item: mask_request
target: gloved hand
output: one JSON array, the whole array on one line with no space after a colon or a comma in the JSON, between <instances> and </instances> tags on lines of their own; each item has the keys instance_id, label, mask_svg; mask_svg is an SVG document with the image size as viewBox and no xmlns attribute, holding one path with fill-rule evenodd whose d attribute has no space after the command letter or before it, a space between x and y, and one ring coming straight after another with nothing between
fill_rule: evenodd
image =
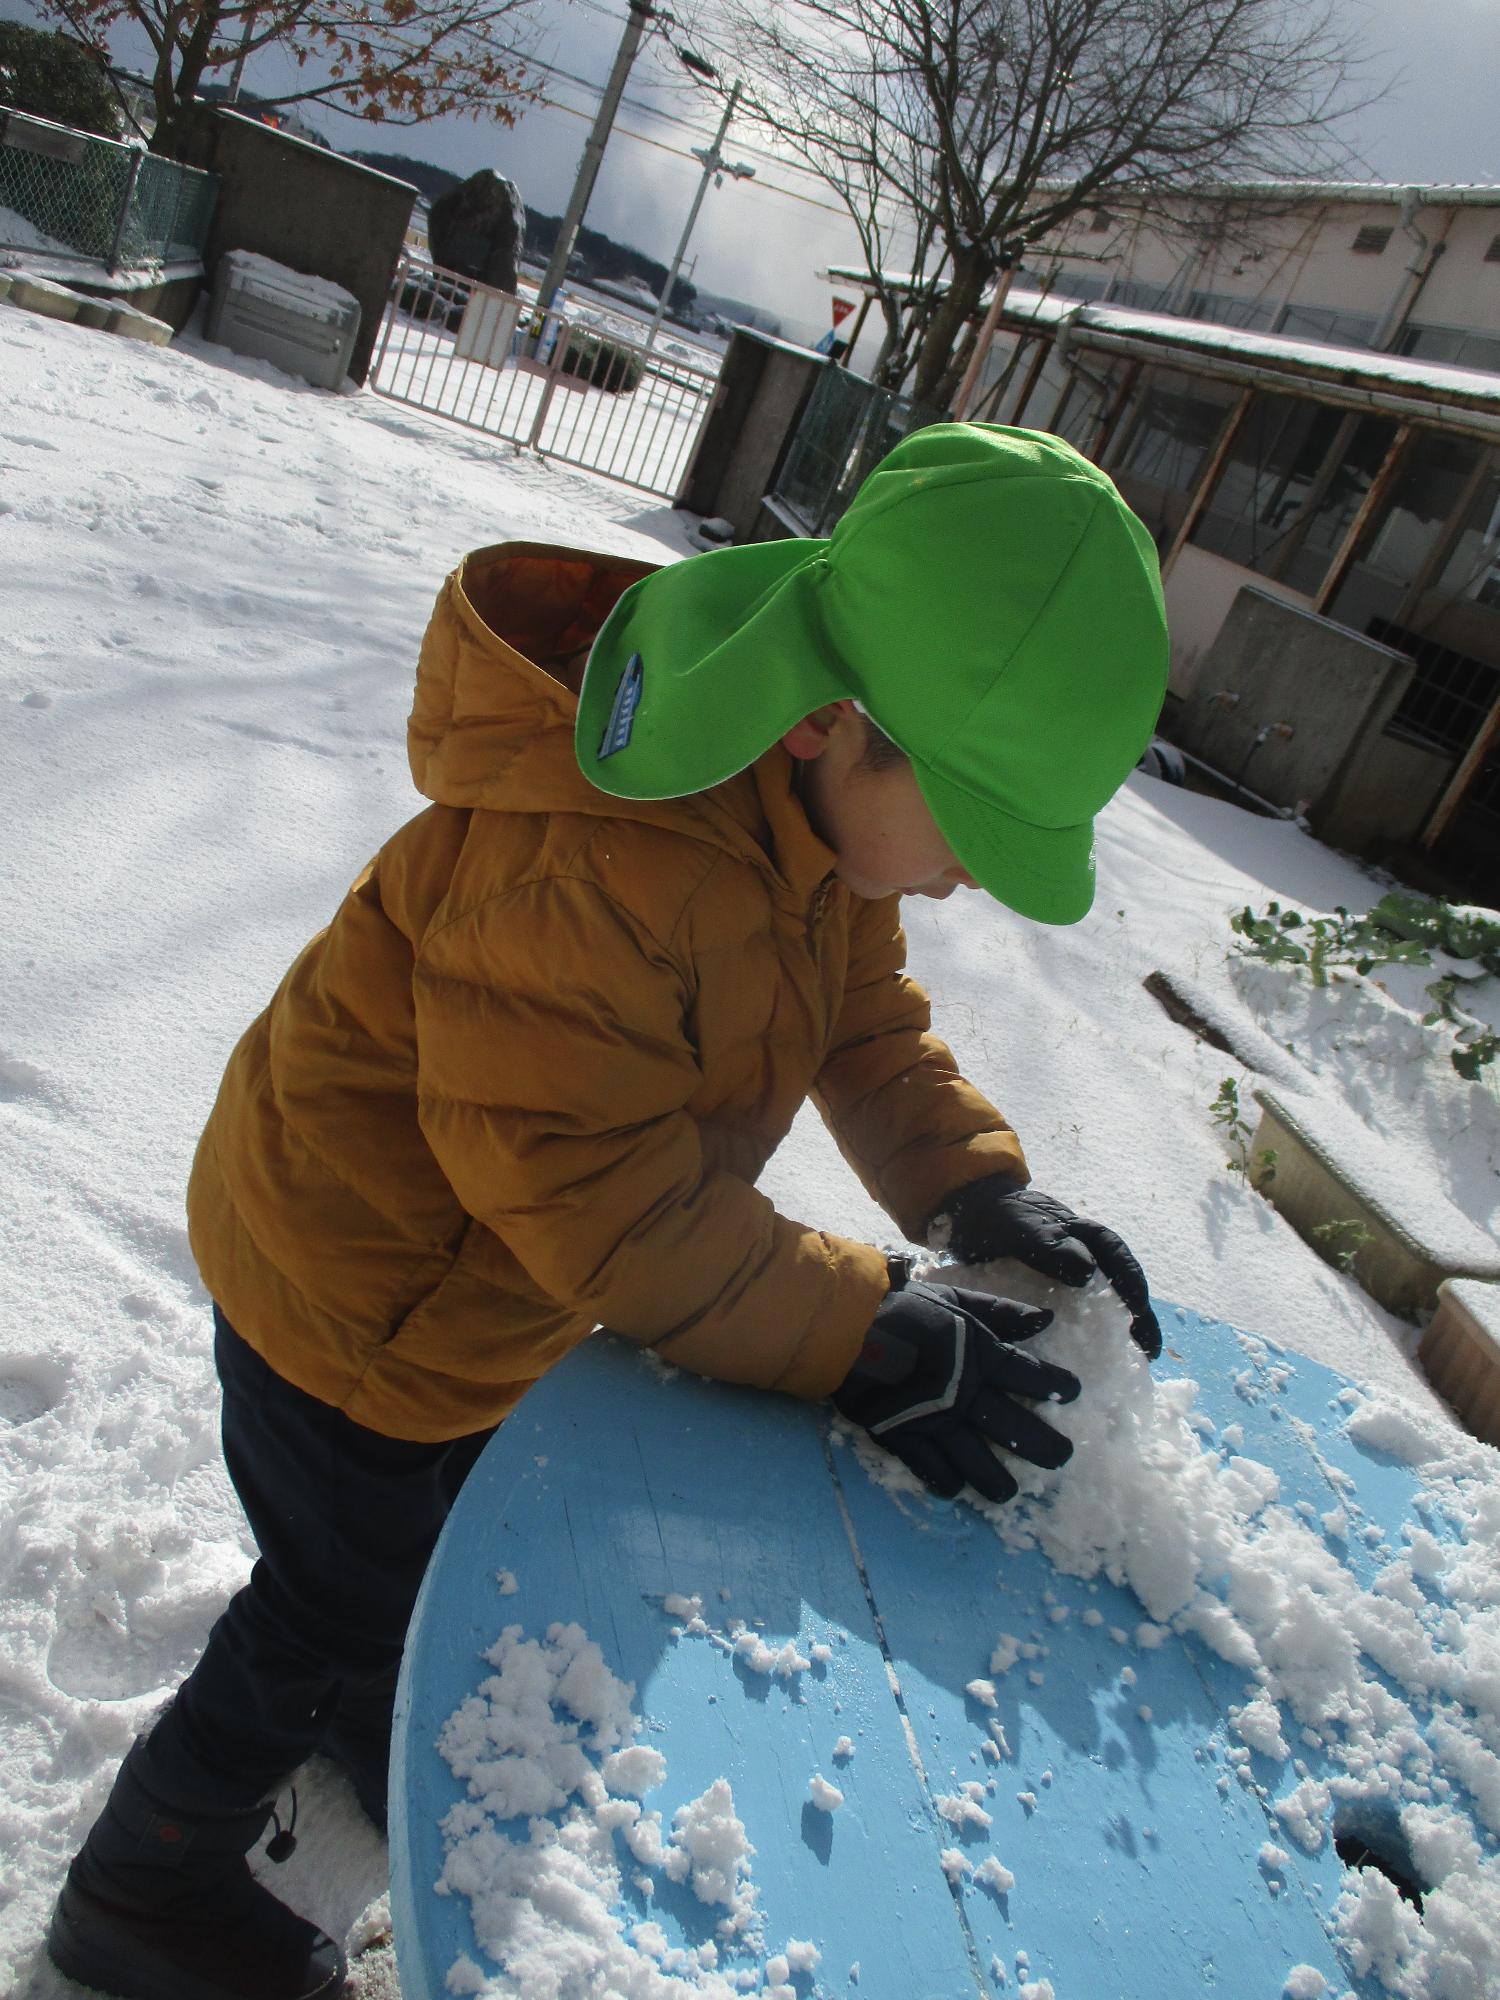
<instances>
[{"instance_id":1,"label":"gloved hand","mask_svg":"<svg viewBox=\"0 0 1500 2000\"><path fill-rule=\"evenodd\" d=\"M946 1248L961 1263L979 1263L1010 1256L1048 1277L1077 1287L1086 1284L1098 1271L1106 1277L1130 1313L1130 1334L1150 1361L1160 1354L1163 1336L1150 1302L1148 1284L1141 1266L1120 1237L1105 1226L1079 1216L1061 1202L1031 1187L1018 1188L1004 1176L991 1176L971 1183L950 1196L938 1211L952 1220Z\"/></svg>"},{"instance_id":2,"label":"gloved hand","mask_svg":"<svg viewBox=\"0 0 1500 2000\"><path fill-rule=\"evenodd\" d=\"M989 1440L1039 1466L1058 1467L1069 1459L1073 1444L1026 1405L1051 1399L1069 1403L1079 1394L1080 1382L1068 1371L1024 1353L1011 1344L1036 1334L1051 1322L1051 1312L945 1285L908 1280L896 1284L877 1310L861 1355L832 1399L839 1411L870 1432L939 1496L953 1499L966 1483L990 1501L1003 1502L1015 1494L1017 1483L989 1449Z\"/></svg>"}]
</instances>

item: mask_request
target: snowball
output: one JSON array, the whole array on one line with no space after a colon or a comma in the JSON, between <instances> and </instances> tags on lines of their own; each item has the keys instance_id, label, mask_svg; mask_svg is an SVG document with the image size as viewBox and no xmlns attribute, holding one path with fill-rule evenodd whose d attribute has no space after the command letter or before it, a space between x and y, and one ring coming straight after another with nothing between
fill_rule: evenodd
<instances>
[{"instance_id":1,"label":"snowball","mask_svg":"<svg viewBox=\"0 0 1500 2000\"><path fill-rule=\"evenodd\" d=\"M992 1817L979 1802L986 1794L983 1785L970 1781L954 1793L936 1796L933 1801L938 1814L951 1824L960 1828L969 1825L987 1829L992 1824Z\"/></svg>"},{"instance_id":2,"label":"snowball","mask_svg":"<svg viewBox=\"0 0 1500 2000\"><path fill-rule=\"evenodd\" d=\"M830 1814L836 1811L844 1802L844 1793L823 1778L821 1774L815 1773L809 1781L808 1791L813 1805L819 1810Z\"/></svg>"}]
</instances>

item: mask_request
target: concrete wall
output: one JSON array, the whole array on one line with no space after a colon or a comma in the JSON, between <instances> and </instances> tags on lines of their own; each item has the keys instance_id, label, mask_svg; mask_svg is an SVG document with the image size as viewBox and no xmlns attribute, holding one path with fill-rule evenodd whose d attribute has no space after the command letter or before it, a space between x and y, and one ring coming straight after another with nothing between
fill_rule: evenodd
<instances>
[{"instance_id":1,"label":"concrete wall","mask_svg":"<svg viewBox=\"0 0 1500 2000\"><path fill-rule=\"evenodd\" d=\"M87 296L164 320L178 333L187 324L202 288L201 276L172 275L154 284L112 284L106 281L92 282L82 279L70 280L72 287Z\"/></svg>"},{"instance_id":2,"label":"concrete wall","mask_svg":"<svg viewBox=\"0 0 1500 2000\"><path fill-rule=\"evenodd\" d=\"M1379 787L1368 787L1360 772L1361 750L1375 745L1415 671L1411 659L1254 587L1240 590L1218 636L1204 657L1195 692L1175 717L1172 734L1183 747L1277 805L1316 807L1337 788L1349 812L1380 809ZM1257 746L1256 736L1267 725L1290 725L1290 736L1271 735Z\"/></svg>"},{"instance_id":3,"label":"concrete wall","mask_svg":"<svg viewBox=\"0 0 1500 2000\"><path fill-rule=\"evenodd\" d=\"M410 185L232 112L202 108L183 157L221 176L218 201L204 260L211 278L224 251L241 249L259 253L298 271L336 282L360 300L361 322L350 365L352 379L364 382L416 193Z\"/></svg>"},{"instance_id":4,"label":"concrete wall","mask_svg":"<svg viewBox=\"0 0 1500 2000\"><path fill-rule=\"evenodd\" d=\"M728 519L740 544L754 539L762 497L772 487L817 378L829 362L812 351L741 326L733 333L706 421L675 504L702 516Z\"/></svg>"},{"instance_id":5,"label":"concrete wall","mask_svg":"<svg viewBox=\"0 0 1500 2000\"><path fill-rule=\"evenodd\" d=\"M1186 543L1180 550L1163 582L1171 641L1170 692L1188 700L1203 683L1204 661L1211 651L1249 574L1245 568L1219 555ZM1275 582L1257 580L1255 590L1306 610L1310 600ZM1214 680L1209 692L1223 684Z\"/></svg>"},{"instance_id":6,"label":"concrete wall","mask_svg":"<svg viewBox=\"0 0 1500 2000\"><path fill-rule=\"evenodd\" d=\"M1390 735L1366 730L1311 817L1318 834L1330 844L1347 851L1379 855L1414 844L1455 768L1455 759L1449 754Z\"/></svg>"}]
</instances>

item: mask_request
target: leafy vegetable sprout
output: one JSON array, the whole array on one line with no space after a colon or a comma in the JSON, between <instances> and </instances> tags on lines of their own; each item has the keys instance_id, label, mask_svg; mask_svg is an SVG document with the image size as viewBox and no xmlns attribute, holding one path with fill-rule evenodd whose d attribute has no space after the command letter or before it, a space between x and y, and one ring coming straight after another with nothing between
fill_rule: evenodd
<instances>
[{"instance_id":1,"label":"leafy vegetable sprout","mask_svg":"<svg viewBox=\"0 0 1500 2000\"><path fill-rule=\"evenodd\" d=\"M1373 914L1357 918L1340 905L1331 916L1310 918L1273 900L1259 917L1249 906L1230 918L1231 928L1242 940L1239 951L1271 963L1306 967L1316 987L1326 988L1330 968L1349 967L1363 975L1391 962L1430 965L1430 955L1419 942L1394 936L1375 921Z\"/></svg>"},{"instance_id":2,"label":"leafy vegetable sprout","mask_svg":"<svg viewBox=\"0 0 1500 2000\"><path fill-rule=\"evenodd\" d=\"M1463 960L1477 961L1489 974L1500 977L1500 917L1403 892L1391 892L1366 915L1356 916L1340 905L1332 915L1312 918L1272 900L1260 914L1248 905L1229 919L1240 953L1270 963L1306 969L1315 987L1327 987L1331 969L1347 967L1363 977L1388 964L1431 967L1433 948ZM1443 975L1425 989L1433 1005L1422 1021L1428 1027L1444 1022L1455 1031L1455 1045L1449 1053L1453 1069L1467 1081L1479 1081L1480 1071L1500 1054L1500 1035L1462 1012L1455 1000L1461 982L1453 975Z\"/></svg>"},{"instance_id":3,"label":"leafy vegetable sprout","mask_svg":"<svg viewBox=\"0 0 1500 2000\"><path fill-rule=\"evenodd\" d=\"M1325 1251L1329 1259L1343 1272L1351 1271L1360 1252L1376 1240L1374 1233L1364 1222L1352 1218L1326 1222L1311 1229L1310 1235Z\"/></svg>"},{"instance_id":4,"label":"leafy vegetable sprout","mask_svg":"<svg viewBox=\"0 0 1500 2000\"><path fill-rule=\"evenodd\" d=\"M1234 1148L1234 1155L1226 1163L1229 1172L1242 1174L1248 1182L1263 1187L1274 1178L1277 1154L1273 1148L1263 1148L1252 1154L1253 1129L1243 1114L1236 1079L1225 1077L1210 1107L1211 1118Z\"/></svg>"}]
</instances>

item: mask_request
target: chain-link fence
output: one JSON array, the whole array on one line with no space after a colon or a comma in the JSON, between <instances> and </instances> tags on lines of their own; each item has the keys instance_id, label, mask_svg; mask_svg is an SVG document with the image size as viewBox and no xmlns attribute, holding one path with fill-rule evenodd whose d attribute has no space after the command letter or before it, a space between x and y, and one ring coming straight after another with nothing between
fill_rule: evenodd
<instances>
[{"instance_id":1,"label":"chain-link fence","mask_svg":"<svg viewBox=\"0 0 1500 2000\"><path fill-rule=\"evenodd\" d=\"M907 433L945 419L942 413L874 385L845 370L830 366L823 371L803 414L776 485L774 499L813 536L827 535L847 508L865 477Z\"/></svg>"},{"instance_id":2,"label":"chain-link fence","mask_svg":"<svg viewBox=\"0 0 1500 2000\"><path fill-rule=\"evenodd\" d=\"M214 208L216 177L125 145L14 111L0 110L0 246L107 264L111 270L197 260L201 255Z\"/></svg>"}]
</instances>

